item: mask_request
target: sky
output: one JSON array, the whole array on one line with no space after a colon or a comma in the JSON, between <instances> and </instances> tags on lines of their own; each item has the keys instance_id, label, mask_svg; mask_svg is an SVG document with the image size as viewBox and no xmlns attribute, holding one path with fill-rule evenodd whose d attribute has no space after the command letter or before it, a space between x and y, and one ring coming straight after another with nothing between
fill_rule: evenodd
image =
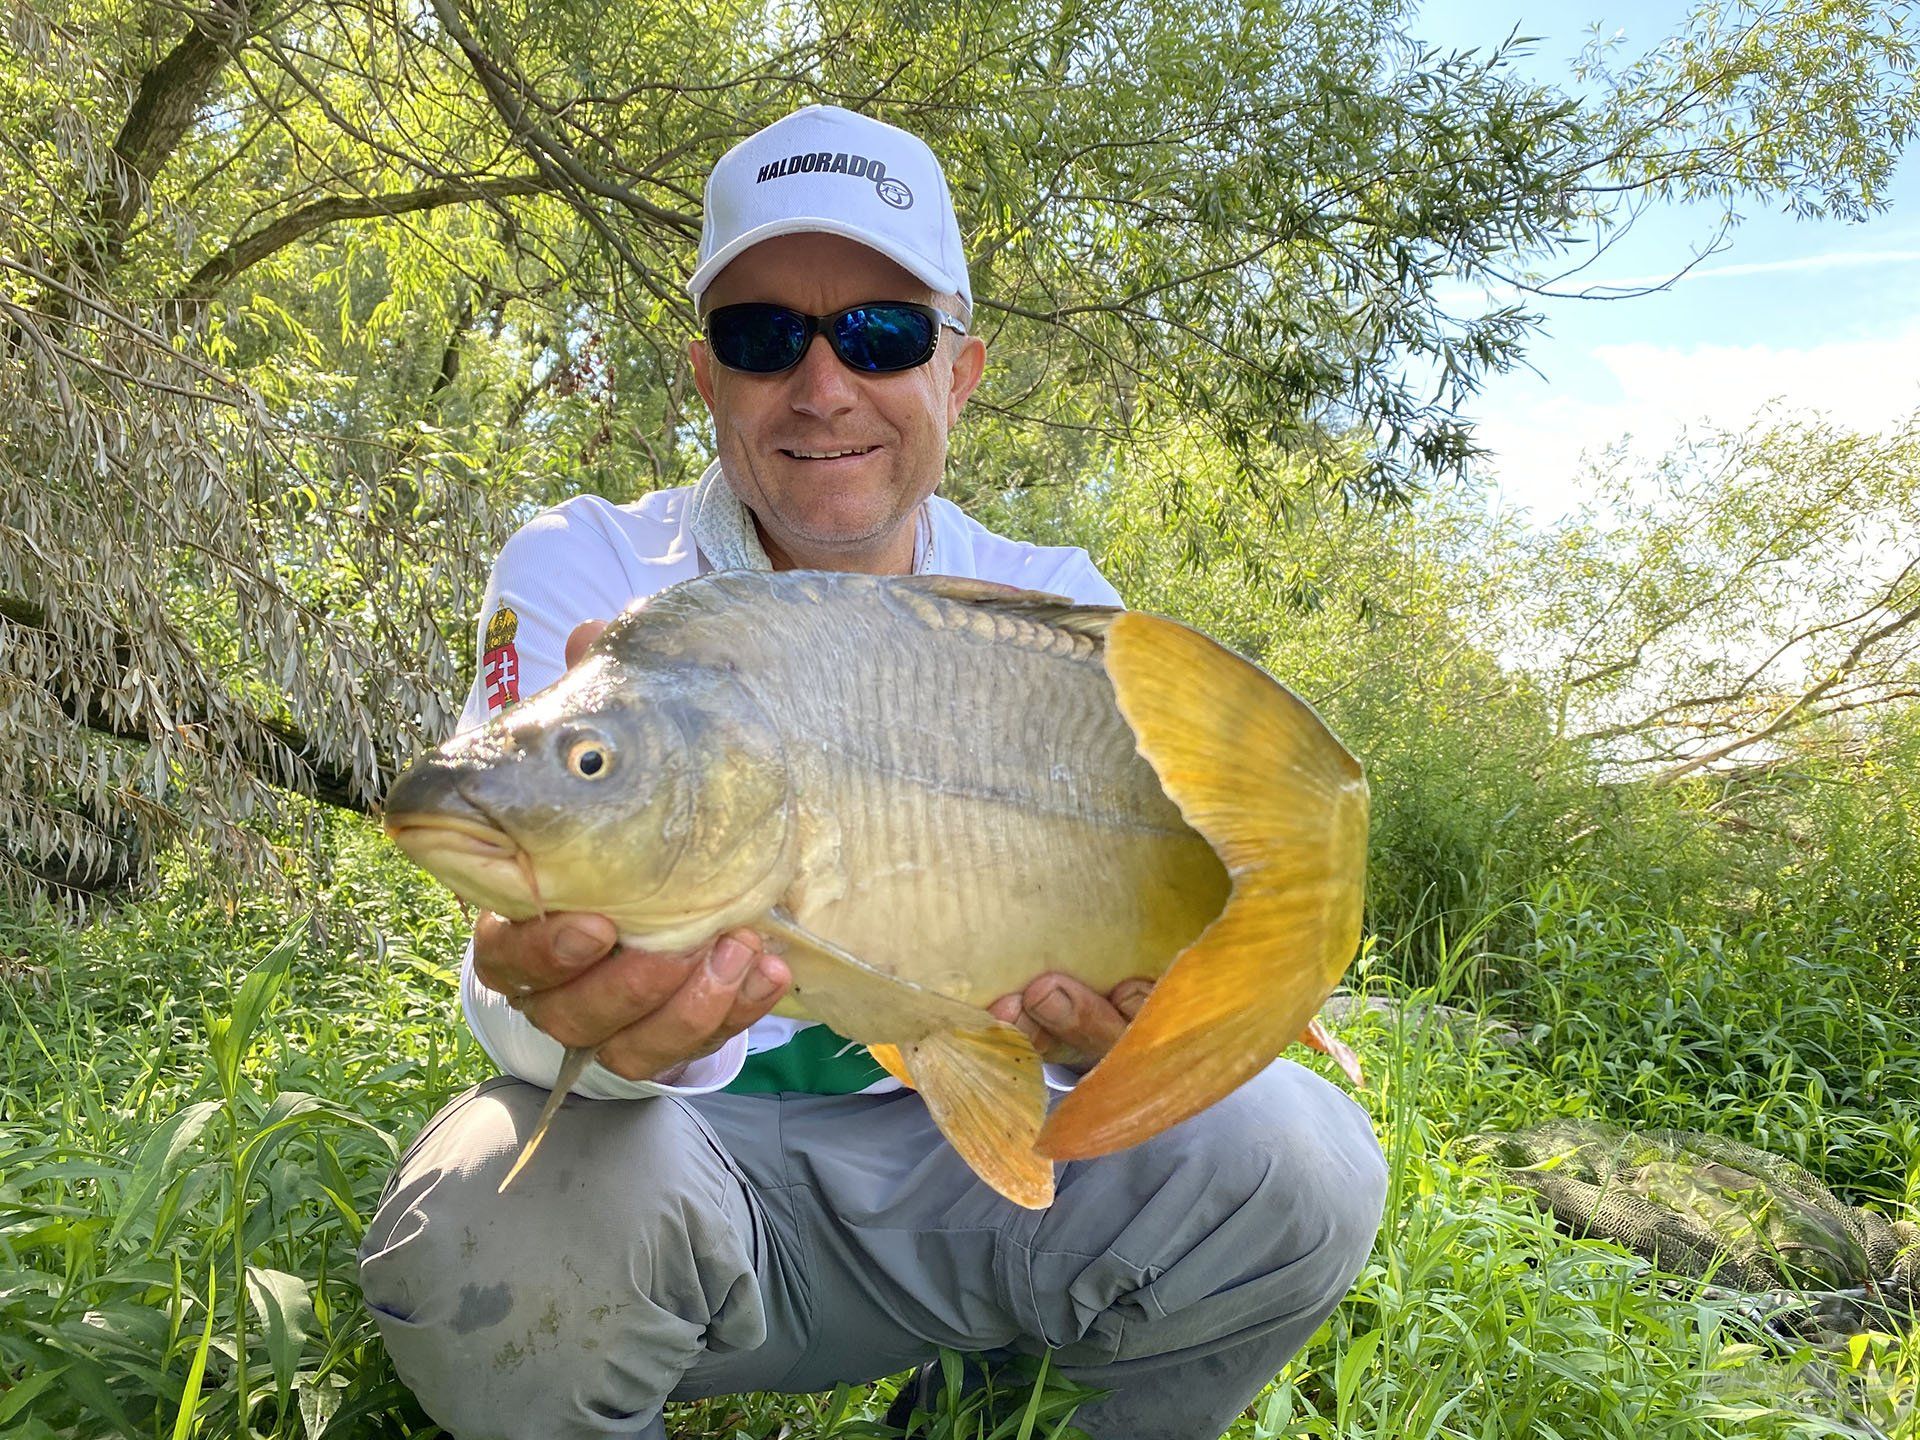
<instances>
[{"instance_id":1,"label":"sky","mask_svg":"<svg viewBox=\"0 0 1920 1440\"><path fill-rule=\"evenodd\" d=\"M1878 429L1920 408L1920 154L1910 153L1900 167L1886 210L1864 222L1806 221L1750 203L1726 245L1665 292L1619 300L1528 299L1547 319L1527 349L1532 369L1490 378L1467 408L1480 442L1494 453L1481 469L1501 499L1545 525L1582 501L1580 456L1630 436L1635 450L1657 455L1685 425L1742 426L1768 405L1819 411L1858 428ZM1667 0L1594 0L1588 4L1514 0L1428 0L1413 33L1430 44L1490 48L1515 28L1540 39L1523 68L1531 77L1572 88L1571 62L1595 23L1624 32L1624 53L1637 54L1680 29L1688 6ZM1658 281L1682 268L1715 238L1719 209L1675 204L1648 209L1630 233L1566 287Z\"/></svg>"}]
</instances>

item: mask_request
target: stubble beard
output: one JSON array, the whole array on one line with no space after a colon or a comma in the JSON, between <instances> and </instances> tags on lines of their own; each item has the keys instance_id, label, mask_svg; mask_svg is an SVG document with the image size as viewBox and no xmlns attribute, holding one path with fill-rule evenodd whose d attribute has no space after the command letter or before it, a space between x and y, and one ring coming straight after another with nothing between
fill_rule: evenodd
<instances>
[{"instance_id":1,"label":"stubble beard","mask_svg":"<svg viewBox=\"0 0 1920 1440\"><path fill-rule=\"evenodd\" d=\"M764 484L759 470L749 466L750 486L730 487L752 515L759 538L770 559L833 569L866 570L889 558L888 552L906 548L906 569L911 569L912 543L922 498L903 502L904 495L919 496L918 486L908 490L894 473L876 499L882 503L882 514L851 530L843 526L821 527L776 497L781 493Z\"/></svg>"}]
</instances>

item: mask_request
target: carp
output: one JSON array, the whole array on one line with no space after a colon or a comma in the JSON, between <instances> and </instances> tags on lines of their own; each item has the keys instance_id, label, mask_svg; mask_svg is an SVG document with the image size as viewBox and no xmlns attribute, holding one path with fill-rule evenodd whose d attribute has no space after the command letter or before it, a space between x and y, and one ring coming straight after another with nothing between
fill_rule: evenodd
<instances>
[{"instance_id":1,"label":"carp","mask_svg":"<svg viewBox=\"0 0 1920 1440\"><path fill-rule=\"evenodd\" d=\"M684 951L739 925L758 929L793 974L778 1012L822 1022L920 1092L942 1134L987 1184L1023 1207L1051 1203L1054 1161L1095 1157L1148 1139L1227 1095L1306 1031L1355 952L1360 932L1369 799L1362 768L1308 705L1258 667L1193 629L1169 619L954 577L727 570L686 582L629 607L559 681L424 756L395 781L385 806L385 829L412 858L468 901L516 920L564 910L608 914L627 945ZM982 1008L1048 970L1071 974L1102 994L1132 975L1158 979L1117 1045L1049 1113L1041 1061L1027 1037ZM525 1164L591 1050L572 1050L514 1170Z\"/></svg>"}]
</instances>

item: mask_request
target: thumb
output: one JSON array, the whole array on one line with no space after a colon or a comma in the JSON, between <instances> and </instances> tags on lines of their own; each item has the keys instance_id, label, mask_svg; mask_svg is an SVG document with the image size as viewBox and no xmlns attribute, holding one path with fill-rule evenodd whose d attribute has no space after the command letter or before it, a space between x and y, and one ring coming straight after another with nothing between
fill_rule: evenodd
<instances>
[{"instance_id":1,"label":"thumb","mask_svg":"<svg viewBox=\"0 0 1920 1440\"><path fill-rule=\"evenodd\" d=\"M589 620L575 627L571 632L565 645L565 665L570 669L579 662L586 650L607 626L609 622L598 620Z\"/></svg>"}]
</instances>

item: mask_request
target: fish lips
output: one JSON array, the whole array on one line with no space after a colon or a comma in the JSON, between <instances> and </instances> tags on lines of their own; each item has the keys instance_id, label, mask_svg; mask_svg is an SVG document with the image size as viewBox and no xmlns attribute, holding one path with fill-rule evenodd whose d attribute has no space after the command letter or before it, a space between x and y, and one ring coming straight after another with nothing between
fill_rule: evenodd
<instances>
[{"instance_id":1,"label":"fish lips","mask_svg":"<svg viewBox=\"0 0 1920 1440\"><path fill-rule=\"evenodd\" d=\"M529 918L541 910L531 859L517 842L459 789L457 770L424 762L411 768L398 779L389 794L383 821L385 832L416 863L440 879L464 899L513 918Z\"/></svg>"}]
</instances>

